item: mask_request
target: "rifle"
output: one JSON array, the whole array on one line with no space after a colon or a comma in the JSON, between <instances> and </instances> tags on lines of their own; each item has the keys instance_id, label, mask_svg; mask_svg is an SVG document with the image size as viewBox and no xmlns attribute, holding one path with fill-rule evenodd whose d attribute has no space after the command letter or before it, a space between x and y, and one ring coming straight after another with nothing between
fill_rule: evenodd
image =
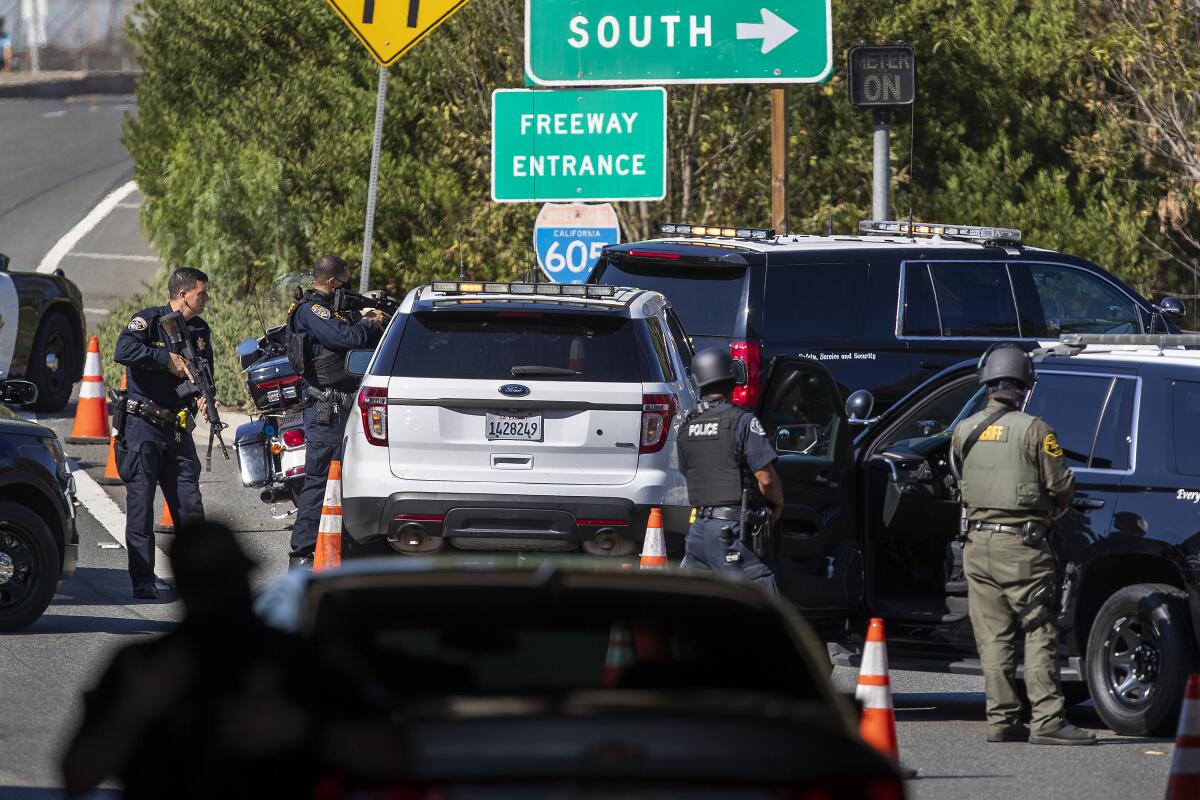
<instances>
[{"instance_id":1,"label":"rifle","mask_svg":"<svg viewBox=\"0 0 1200 800\"><path fill-rule=\"evenodd\" d=\"M381 291L375 292L369 295L355 293L339 287L335 292L332 308L333 312L352 311L361 311L368 308L378 309L389 315L394 315L401 304L401 300Z\"/></svg>"},{"instance_id":2,"label":"rifle","mask_svg":"<svg viewBox=\"0 0 1200 800\"><path fill-rule=\"evenodd\" d=\"M209 362L199 355L192 343L182 313L175 311L160 318L159 325L167 344L168 351L182 356L186 362L194 380L186 380L176 389L180 398L189 400L201 397L205 398L205 418L211 428L205 459L205 470L210 472L214 437L219 442L223 456L228 461L230 457L221 432L228 426L221 421L217 407L215 386Z\"/></svg>"}]
</instances>

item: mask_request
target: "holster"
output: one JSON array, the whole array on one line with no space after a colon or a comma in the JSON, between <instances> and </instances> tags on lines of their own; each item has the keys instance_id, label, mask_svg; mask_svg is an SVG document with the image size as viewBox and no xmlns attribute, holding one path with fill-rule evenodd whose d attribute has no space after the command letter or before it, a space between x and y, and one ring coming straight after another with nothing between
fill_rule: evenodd
<instances>
[{"instance_id":1,"label":"holster","mask_svg":"<svg viewBox=\"0 0 1200 800\"><path fill-rule=\"evenodd\" d=\"M1052 620L1054 612L1052 606L1055 595L1053 583L1042 583L1033 594L1030 601L1018 615L1018 622L1023 632L1027 633L1034 630Z\"/></svg>"},{"instance_id":2,"label":"holster","mask_svg":"<svg viewBox=\"0 0 1200 800\"><path fill-rule=\"evenodd\" d=\"M1031 547L1037 547L1048 537L1050 530L1050 526L1044 522L1032 521L1024 523L1022 530L1022 543Z\"/></svg>"},{"instance_id":3,"label":"holster","mask_svg":"<svg viewBox=\"0 0 1200 800\"><path fill-rule=\"evenodd\" d=\"M114 431L117 439L123 439L125 434L125 430L128 417L128 412L126 398L126 393L123 391L117 391L112 393L113 397L111 419L111 425Z\"/></svg>"}]
</instances>

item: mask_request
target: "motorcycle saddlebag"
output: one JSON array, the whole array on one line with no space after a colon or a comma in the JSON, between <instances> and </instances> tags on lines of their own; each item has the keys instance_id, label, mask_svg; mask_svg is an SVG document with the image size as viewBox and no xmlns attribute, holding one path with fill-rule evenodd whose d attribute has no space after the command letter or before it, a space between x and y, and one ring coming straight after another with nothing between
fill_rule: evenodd
<instances>
[{"instance_id":1,"label":"motorcycle saddlebag","mask_svg":"<svg viewBox=\"0 0 1200 800\"><path fill-rule=\"evenodd\" d=\"M260 487L271 483L273 476L273 461L270 449L270 437L265 432L268 422L261 420L256 420L241 425L237 428L234 443L242 484L247 487Z\"/></svg>"}]
</instances>

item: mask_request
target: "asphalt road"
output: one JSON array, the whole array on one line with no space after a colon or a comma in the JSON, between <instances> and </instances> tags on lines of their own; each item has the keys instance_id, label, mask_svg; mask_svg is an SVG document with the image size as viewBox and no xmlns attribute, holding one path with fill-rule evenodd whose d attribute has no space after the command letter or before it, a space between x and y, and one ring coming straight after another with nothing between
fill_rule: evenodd
<instances>
[{"instance_id":1,"label":"asphalt road","mask_svg":"<svg viewBox=\"0 0 1200 800\"><path fill-rule=\"evenodd\" d=\"M57 761L64 741L77 722L82 692L94 682L114 649L135 638L167 631L181 611L166 583L160 602L132 602L120 538L125 491L120 487L92 487L98 493L80 513L81 561L77 575L62 584L48 613L26 632L1 638L0 642L0 799L58 798ZM1119 737L1103 731L1100 747L1060 748L984 743L982 682L977 679L898 672L892 675L902 761L920 772L908 785L910 798L932 800L970 797L974 800L1054 797L1099 799L1160 796L1165 787L1173 742ZM129 182L133 168L118 141L122 117L133 108L128 98L94 101L0 101L0 126L8 145L0 151L0 250L14 256L14 268L33 268L108 195ZM158 265L138 232L135 190L89 227L61 257L60 266L82 286L92 322L151 277ZM260 582L286 569L287 521L273 520L255 492L241 488L233 462L224 462L216 451L211 472L203 475L202 488L208 515L228 521L247 550L262 565L255 579ZM102 474L106 452L103 446L66 445L82 471L96 478ZM1091 728L1102 725L1088 705L1071 712L1072 721ZM65 437L73 410L44 421ZM834 679L845 691L853 691L855 673L838 668ZM202 452L208 435L203 424L195 433ZM159 536L159 549L168 549L171 535Z\"/></svg>"}]
</instances>

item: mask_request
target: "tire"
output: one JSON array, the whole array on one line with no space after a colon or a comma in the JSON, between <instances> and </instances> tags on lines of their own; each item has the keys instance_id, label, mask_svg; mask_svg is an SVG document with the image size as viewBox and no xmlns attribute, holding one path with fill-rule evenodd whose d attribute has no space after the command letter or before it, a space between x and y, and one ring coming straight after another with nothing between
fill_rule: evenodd
<instances>
[{"instance_id":1,"label":"tire","mask_svg":"<svg viewBox=\"0 0 1200 800\"><path fill-rule=\"evenodd\" d=\"M1086 671L1092 699L1101 718L1114 732L1124 735L1166 737L1174 735L1188 675L1197 669L1197 649L1185 593L1171 586L1158 584L1138 584L1121 589L1109 597L1101 607L1092 625L1087 645Z\"/></svg>"},{"instance_id":2,"label":"tire","mask_svg":"<svg viewBox=\"0 0 1200 800\"><path fill-rule=\"evenodd\" d=\"M38 386L39 398L30 408L37 411L54 412L61 411L69 401L78 367L82 359L82 350L69 319L63 313L51 312L44 317L37 331L26 370L26 378Z\"/></svg>"},{"instance_id":3,"label":"tire","mask_svg":"<svg viewBox=\"0 0 1200 800\"><path fill-rule=\"evenodd\" d=\"M33 511L16 503L0 502L0 574L5 580L0 586L0 631L9 632L23 629L38 619L48 606L56 590L61 572L61 561L54 537L49 527Z\"/></svg>"}]
</instances>

